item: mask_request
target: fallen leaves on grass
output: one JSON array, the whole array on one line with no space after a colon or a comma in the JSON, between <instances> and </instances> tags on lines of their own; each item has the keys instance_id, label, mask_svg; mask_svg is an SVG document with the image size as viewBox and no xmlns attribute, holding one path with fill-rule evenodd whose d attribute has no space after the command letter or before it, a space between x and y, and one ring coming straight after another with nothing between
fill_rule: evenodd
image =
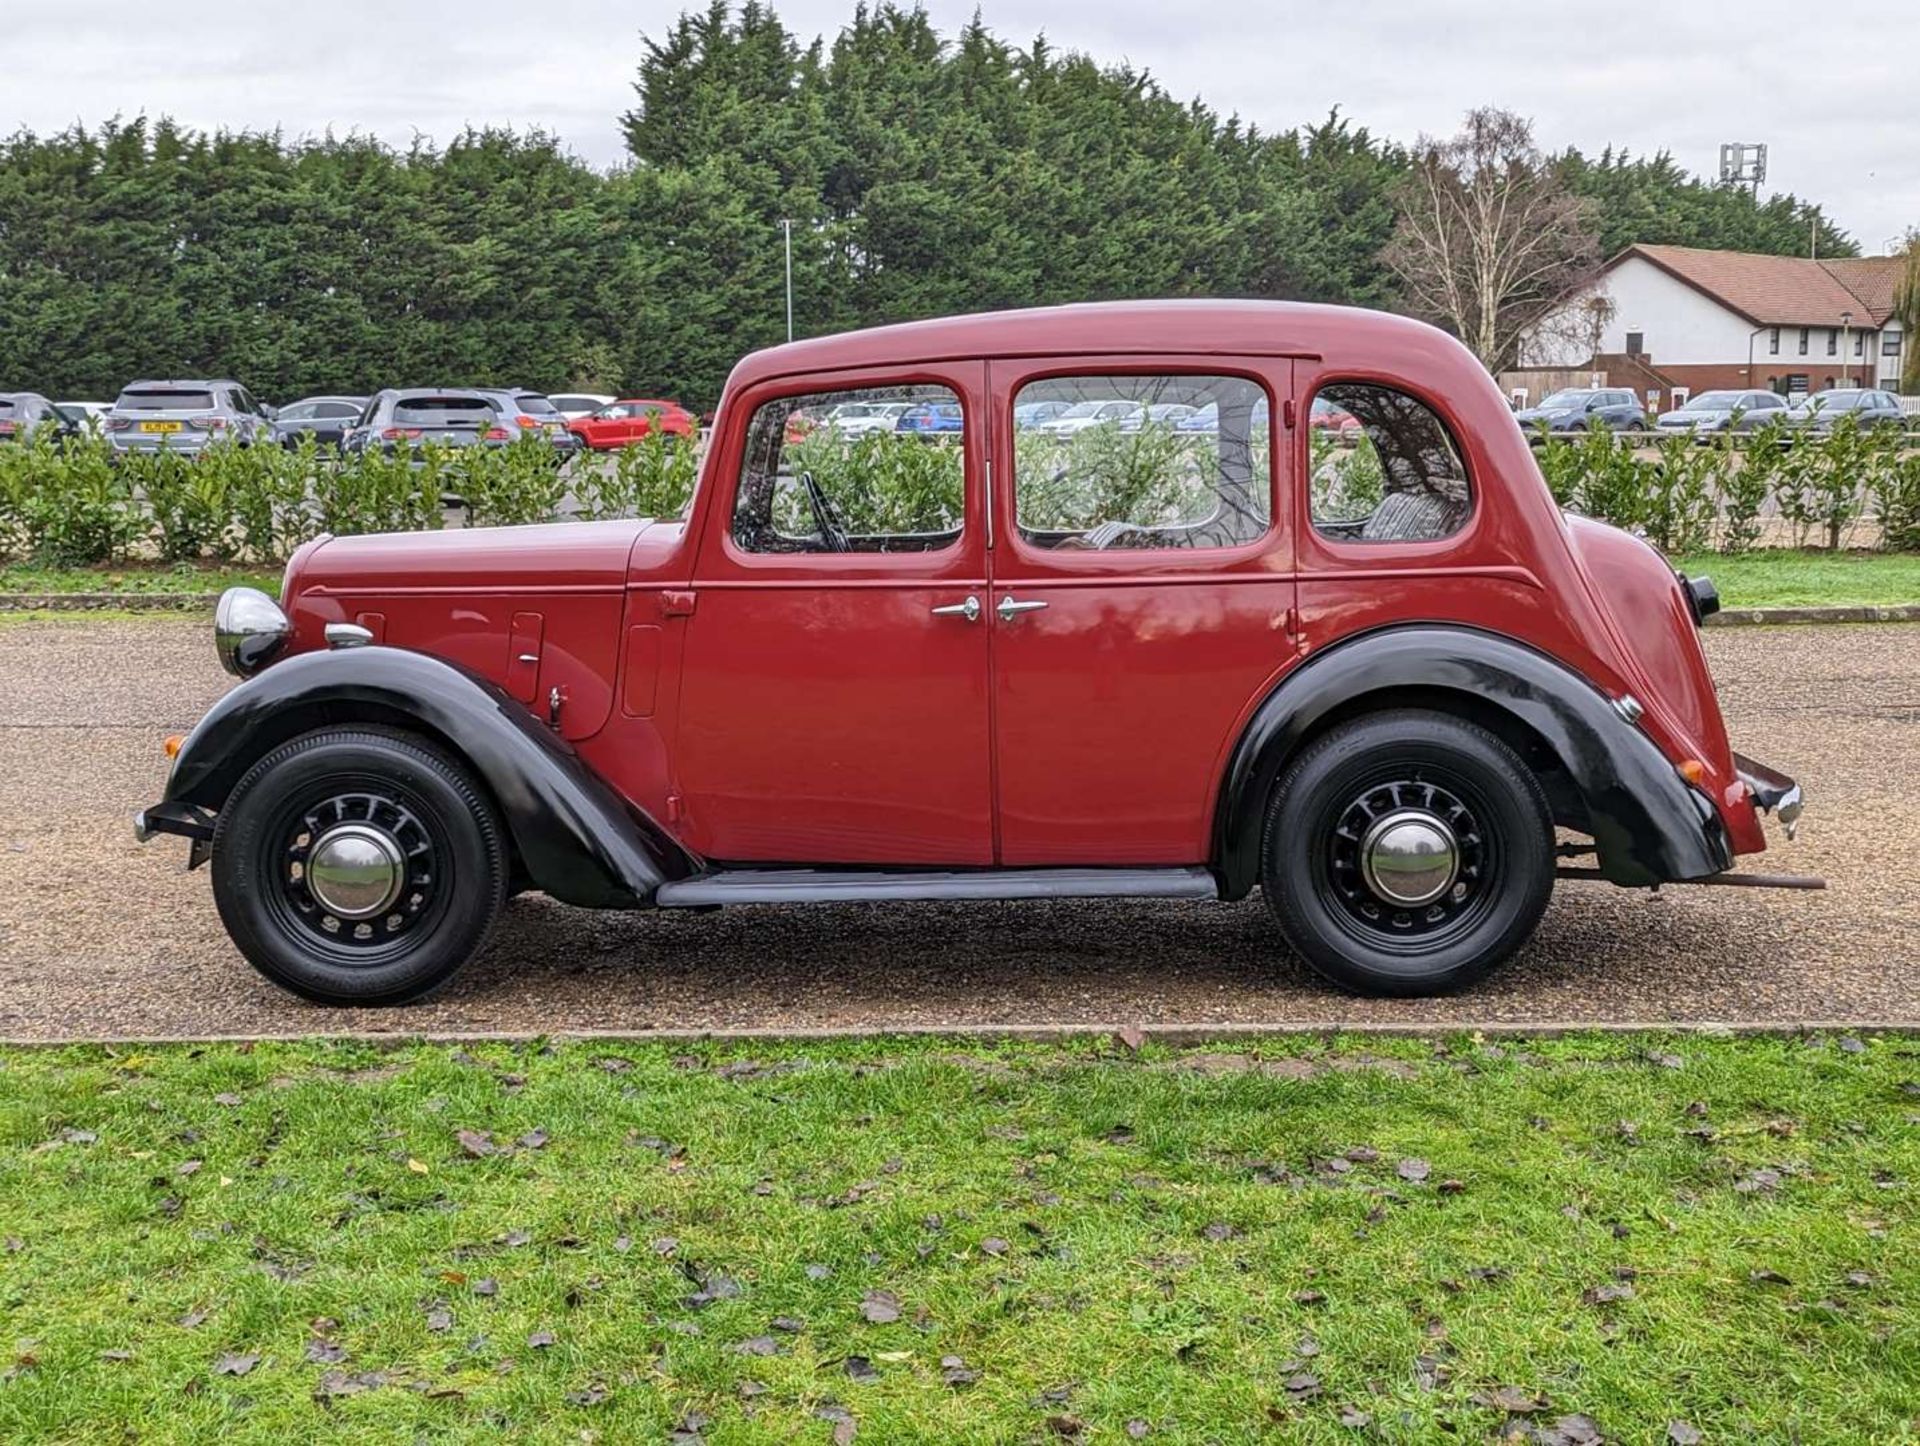
<instances>
[{"instance_id":1,"label":"fallen leaves on grass","mask_svg":"<svg viewBox=\"0 0 1920 1446\"><path fill-rule=\"evenodd\" d=\"M901 1316L901 1306L898 1298L892 1291L874 1290L866 1293L860 1306L861 1314L870 1324L890 1324L898 1321Z\"/></svg>"}]
</instances>

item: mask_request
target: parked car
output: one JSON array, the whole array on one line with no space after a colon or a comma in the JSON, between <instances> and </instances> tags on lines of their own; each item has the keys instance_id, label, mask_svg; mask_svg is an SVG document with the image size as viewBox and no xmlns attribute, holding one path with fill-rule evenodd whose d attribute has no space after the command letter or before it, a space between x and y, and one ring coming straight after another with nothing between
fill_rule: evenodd
<instances>
[{"instance_id":1,"label":"parked car","mask_svg":"<svg viewBox=\"0 0 1920 1446\"><path fill-rule=\"evenodd\" d=\"M569 422L594 414L615 403L617 399L612 395L580 393L551 394L550 399L557 411Z\"/></svg>"},{"instance_id":2,"label":"parked car","mask_svg":"<svg viewBox=\"0 0 1920 1446\"><path fill-rule=\"evenodd\" d=\"M894 425L895 433L929 434L957 434L963 431L964 421L962 408L958 404L936 403L924 403L907 407L898 417Z\"/></svg>"},{"instance_id":3,"label":"parked car","mask_svg":"<svg viewBox=\"0 0 1920 1446\"><path fill-rule=\"evenodd\" d=\"M106 418L111 410L111 404L97 401L55 401L54 406L74 425L76 430L103 432Z\"/></svg>"},{"instance_id":4,"label":"parked car","mask_svg":"<svg viewBox=\"0 0 1920 1446\"><path fill-rule=\"evenodd\" d=\"M1017 430L1032 430L1060 415L1072 404L1065 400L1051 400L1025 403L1014 408L1012 415L1013 424Z\"/></svg>"},{"instance_id":5,"label":"parked car","mask_svg":"<svg viewBox=\"0 0 1920 1446\"><path fill-rule=\"evenodd\" d=\"M44 428L50 428L60 435L70 435L78 430L78 424L42 394L29 392L0 393L0 441L20 440Z\"/></svg>"},{"instance_id":6,"label":"parked car","mask_svg":"<svg viewBox=\"0 0 1920 1446\"><path fill-rule=\"evenodd\" d=\"M569 430L566 420L545 394L527 389L480 388L480 393L488 398L515 433L544 439L566 453L580 450L580 440Z\"/></svg>"},{"instance_id":7,"label":"parked car","mask_svg":"<svg viewBox=\"0 0 1920 1446\"><path fill-rule=\"evenodd\" d=\"M302 437L311 436L317 445L338 447L366 407L368 398L347 396L314 396L291 403L278 410L272 423L275 439L288 448L296 447Z\"/></svg>"},{"instance_id":8,"label":"parked car","mask_svg":"<svg viewBox=\"0 0 1920 1446\"><path fill-rule=\"evenodd\" d=\"M1138 433L1150 425L1172 428L1181 421L1193 415L1197 409L1191 405L1176 403L1151 403L1140 406L1119 421L1119 430L1124 433Z\"/></svg>"},{"instance_id":9,"label":"parked car","mask_svg":"<svg viewBox=\"0 0 1920 1446\"><path fill-rule=\"evenodd\" d=\"M103 424L109 439L117 453L166 450L194 455L213 442L224 440L243 446L274 442L270 410L255 401L243 385L228 379L203 380L148 380L129 383L121 392Z\"/></svg>"},{"instance_id":10,"label":"parked car","mask_svg":"<svg viewBox=\"0 0 1920 1446\"><path fill-rule=\"evenodd\" d=\"M1842 417L1850 417L1863 429L1905 426L1905 420L1897 399L1891 394L1878 389L1836 388L1822 391L1803 398L1789 408L1787 414L1788 426L1818 433L1830 432Z\"/></svg>"},{"instance_id":11,"label":"parked car","mask_svg":"<svg viewBox=\"0 0 1920 1446\"><path fill-rule=\"evenodd\" d=\"M290 559L281 602L244 587L223 595L213 625L217 655L242 680L180 741L159 801L136 817L137 836L185 835L239 952L287 989L331 1003L396 1003L433 991L481 947L509 894L530 889L588 907L702 909L735 904L1089 897L1235 901L1260 888L1287 944L1332 980L1375 994L1422 994L1467 983L1523 946L1565 876L1635 887L1722 882L1735 859L1766 847L1761 811L1799 818L1799 786L1730 749L1697 625L1718 605L1710 582L1680 578L1644 540L1592 520L1562 517L1494 380L1458 341L1411 319L1343 307L1219 302L1118 304L937 320L802 341L748 357L732 371L692 500L679 518L317 539ZM1032 391L1099 384L1122 352L1137 384L1217 404L1219 448L1168 452L1164 472L1061 499L1055 455L1020 447L1000 418ZM965 443L904 467L881 446L834 455L784 440L792 414L908 393L914 405L972 420ZM1361 420L1365 440L1317 459L1299 418L1319 396ZM1278 420L1270 448L1252 445L1255 398ZM1325 468L1366 472L1350 492Z\"/></svg>"},{"instance_id":12,"label":"parked car","mask_svg":"<svg viewBox=\"0 0 1920 1446\"><path fill-rule=\"evenodd\" d=\"M1597 389L1574 388L1553 392L1536 406L1514 412L1515 419L1526 431L1537 432L1543 425L1549 432L1582 432L1590 430L1638 430L1646 428L1647 414L1630 389L1617 388Z\"/></svg>"},{"instance_id":13,"label":"parked car","mask_svg":"<svg viewBox=\"0 0 1920 1446\"><path fill-rule=\"evenodd\" d=\"M1064 438L1072 437L1092 427L1119 424L1143 409L1143 403L1122 399L1091 399L1073 403L1053 418L1039 425L1038 430L1047 435Z\"/></svg>"},{"instance_id":14,"label":"parked car","mask_svg":"<svg viewBox=\"0 0 1920 1446\"><path fill-rule=\"evenodd\" d=\"M1683 406L1662 414L1656 420L1654 430L1659 433L1690 432L1704 436L1719 433L1752 431L1771 419L1786 416L1786 398L1764 389L1709 391L1689 399Z\"/></svg>"},{"instance_id":15,"label":"parked car","mask_svg":"<svg viewBox=\"0 0 1920 1446\"><path fill-rule=\"evenodd\" d=\"M896 402L877 402L873 403L850 403L835 407L825 420L842 437L856 438L876 433L894 432L900 417L906 412L908 404Z\"/></svg>"},{"instance_id":16,"label":"parked car","mask_svg":"<svg viewBox=\"0 0 1920 1446\"><path fill-rule=\"evenodd\" d=\"M1308 421L1310 429L1325 432L1331 432L1343 437L1357 435L1362 429L1359 419L1328 401L1323 397L1318 397L1310 408Z\"/></svg>"},{"instance_id":17,"label":"parked car","mask_svg":"<svg viewBox=\"0 0 1920 1446\"><path fill-rule=\"evenodd\" d=\"M1197 432L1213 434L1219 430L1219 404L1210 402L1196 408L1188 415L1176 421L1173 428L1177 432ZM1262 398L1254 403L1250 415L1250 421L1256 430L1263 430L1268 426L1269 416L1266 400ZM1319 427L1322 414L1334 410L1324 399L1316 399L1309 411L1310 425Z\"/></svg>"},{"instance_id":18,"label":"parked car","mask_svg":"<svg viewBox=\"0 0 1920 1446\"><path fill-rule=\"evenodd\" d=\"M493 400L478 390L450 388L384 389L370 398L365 409L345 435L343 449L356 455L376 448L390 454L414 449L429 443L455 447L475 445L506 445L519 435L517 428L508 424Z\"/></svg>"},{"instance_id":19,"label":"parked car","mask_svg":"<svg viewBox=\"0 0 1920 1446\"><path fill-rule=\"evenodd\" d=\"M697 425L692 415L676 402L665 400L632 399L615 402L589 417L576 419L569 424L570 430L585 447L595 450L615 450L640 440L657 430L666 435L685 438L694 435Z\"/></svg>"}]
</instances>

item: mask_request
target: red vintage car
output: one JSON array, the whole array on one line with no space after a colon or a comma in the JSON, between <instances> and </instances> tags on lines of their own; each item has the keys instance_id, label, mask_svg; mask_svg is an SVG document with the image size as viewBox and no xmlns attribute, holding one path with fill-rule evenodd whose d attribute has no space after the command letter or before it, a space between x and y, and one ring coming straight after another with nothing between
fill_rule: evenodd
<instances>
[{"instance_id":1,"label":"red vintage car","mask_svg":"<svg viewBox=\"0 0 1920 1446\"><path fill-rule=\"evenodd\" d=\"M615 450L641 440L656 430L669 436L690 437L696 432L694 416L676 402L665 400L632 399L615 402L588 416L573 419L567 427L587 447L593 450Z\"/></svg>"},{"instance_id":2,"label":"red vintage car","mask_svg":"<svg viewBox=\"0 0 1920 1446\"><path fill-rule=\"evenodd\" d=\"M214 629L221 659L242 679L178 747L163 800L137 818L139 835L185 834L238 949L271 979L312 998L349 1004L410 1001L444 983L481 945L508 896L533 889L579 906L631 909L782 903L1115 896L1232 901L1260 888L1288 944L1328 977L1359 991L1418 995L1470 982L1523 945L1567 874L1633 887L1724 880L1736 856L1765 848L1761 810L1793 824L1802 803L1794 782L1731 751L1696 628L1718 599L1627 533L1560 513L1498 388L1467 350L1438 330L1395 316L1309 305L1192 302L1097 305L937 320L790 344L747 357L728 381L696 494L684 518L318 539L290 560L280 604L244 588L223 597ZM1015 406L1111 399L1216 409L1210 431L1040 437L1011 425ZM965 424L950 444L789 424L844 405L958 405ZM1321 399L1360 420L1353 447L1310 447L1306 419Z\"/></svg>"}]
</instances>

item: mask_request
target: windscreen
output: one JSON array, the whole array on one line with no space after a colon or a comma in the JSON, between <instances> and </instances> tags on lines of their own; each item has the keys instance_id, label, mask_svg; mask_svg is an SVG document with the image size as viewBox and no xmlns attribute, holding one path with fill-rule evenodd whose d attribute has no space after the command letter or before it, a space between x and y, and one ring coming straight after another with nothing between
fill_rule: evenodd
<instances>
[{"instance_id":1,"label":"windscreen","mask_svg":"<svg viewBox=\"0 0 1920 1446\"><path fill-rule=\"evenodd\" d=\"M398 400L394 407L394 419L397 424L430 427L483 427L492 425L495 419L492 407L483 398L456 396L430 396Z\"/></svg>"},{"instance_id":2,"label":"windscreen","mask_svg":"<svg viewBox=\"0 0 1920 1446\"><path fill-rule=\"evenodd\" d=\"M211 391L168 388L148 388L122 392L116 404L116 409L123 411L210 411L216 405Z\"/></svg>"},{"instance_id":3,"label":"windscreen","mask_svg":"<svg viewBox=\"0 0 1920 1446\"><path fill-rule=\"evenodd\" d=\"M557 415L559 410L548 396L537 394L520 394L515 397L515 401L520 411L528 415Z\"/></svg>"}]
</instances>

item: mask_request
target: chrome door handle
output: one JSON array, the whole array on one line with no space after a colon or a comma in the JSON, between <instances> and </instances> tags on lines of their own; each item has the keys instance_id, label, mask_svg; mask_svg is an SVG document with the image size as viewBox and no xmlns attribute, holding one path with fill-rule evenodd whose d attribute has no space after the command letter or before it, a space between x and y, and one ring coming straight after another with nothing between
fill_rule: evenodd
<instances>
[{"instance_id":1,"label":"chrome door handle","mask_svg":"<svg viewBox=\"0 0 1920 1446\"><path fill-rule=\"evenodd\" d=\"M1009 622L1016 615L1045 608L1049 605L1044 601L1033 600L1027 601L1017 601L1010 596L1003 596L997 606L996 611L1001 622Z\"/></svg>"},{"instance_id":2,"label":"chrome door handle","mask_svg":"<svg viewBox=\"0 0 1920 1446\"><path fill-rule=\"evenodd\" d=\"M959 616L970 622L977 622L982 612L981 604L977 596L969 595L963 602L933 607L930 612L936 616Z\"/></svg>"}]
</instances>

